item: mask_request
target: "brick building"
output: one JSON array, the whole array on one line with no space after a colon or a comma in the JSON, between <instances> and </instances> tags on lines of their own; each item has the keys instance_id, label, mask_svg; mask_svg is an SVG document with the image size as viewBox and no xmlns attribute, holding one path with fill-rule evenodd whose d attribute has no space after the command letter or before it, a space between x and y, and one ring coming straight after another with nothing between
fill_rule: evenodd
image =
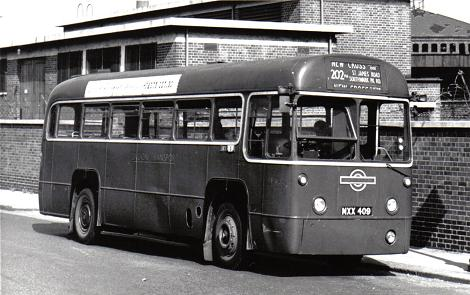
<instances>
[{"instance_id":1,"label":"brick building","mask_svg":"<svg viewBox=\"0 0 470 295\"><path fill-rule=\"evenodd\" d=\"M414 244L458 251L470 251L470 195L468 191L470 180L468 137L470 133L470 105L463 92L463 79L468 80L470 69L470 24L441 15L417 9L412 12L412 78L409 82L411 91L427 96L427 100L416 113L413 131L414 159L414 178L412 240ZM458 70L463 70L464 76L457 76Z\"/></svg>"},{"instance_id":2,"label":"brick building","mask_svg":"<svg viewBox=\"0 0 470 295\"><path fill-rule=\"evenodd\" d=\"M412 71L411 12L409 0L338 0L226 1L200 0L196 1L179 1L122 14L85 20L64 25L62 34L24 43L11 41L0 44L0 155L0 187L36 191L39 167L41 130L45 101L55 85L75 75L106 71L125 71L163 67L188 66L213 62L227 62L330 53L358 53L385 59L395 65L408 77ZM470 209L469 195L465 185L469 183L467 167L459 164L459 155L468 155L466 135L470 132L468 127L444 128L453 122L442 123L436 112L426 116L420 115L414 129L415 175L413 238L415 244L470 252L469 232L470 222L465 212ZM425 80L410 80L410 90L419 91L430 85ZM432 79L431 91L435 91L438 82Z\"/></svg>"}]
</instances>

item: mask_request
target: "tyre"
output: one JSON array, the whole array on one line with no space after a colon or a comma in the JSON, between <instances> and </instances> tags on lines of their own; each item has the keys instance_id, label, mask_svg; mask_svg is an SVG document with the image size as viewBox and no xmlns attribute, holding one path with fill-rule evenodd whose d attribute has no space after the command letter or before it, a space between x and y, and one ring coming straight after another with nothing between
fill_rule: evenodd
<instances>
[{"instance_id":1,"label":"tyre","mask_svg":"<svg viewBox=\"0 0 470 295\"><path fill-rule=\"evenodd\" d=\"M213 253L216 264L224 268L233 269L238 269L241 267L244 256L245 235L243 229L241 219L239 214L235 208L231 203L223 203L218 208L213 230Z\"/></svg>"},{"instance_id":2,"label":"tyre","mask_svg":"<svg viewBox=\"0 0 470 295\"><path fill-rule=\"evenodd\" d=\"M96 224L96 208L94 199L92 191L89 189L83 189L79 194L78 200L75 208L74 217L74 227L77 238L79 242L86 244L92 243L95 239L97 233Z\"/></svg>"}]
</instances>

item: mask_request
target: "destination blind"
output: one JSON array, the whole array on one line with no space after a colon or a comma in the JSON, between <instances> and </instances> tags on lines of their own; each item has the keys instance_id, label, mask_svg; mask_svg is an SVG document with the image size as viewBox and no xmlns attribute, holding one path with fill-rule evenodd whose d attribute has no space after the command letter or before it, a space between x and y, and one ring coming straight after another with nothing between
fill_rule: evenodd
<instances>
[{"instance_id":1,"label":"destination blind","mask_svg":"<svg viewBox=\"0 0 470 295\"><path fill-rule=\"evenodd\" d=\"M327 84L328 89L335 90L355 91L376 92L378 93L383 91L383 81L381 71L379 65L355 62L331 61L330 64L330 69Z\"/></svg>"}]
</instances>

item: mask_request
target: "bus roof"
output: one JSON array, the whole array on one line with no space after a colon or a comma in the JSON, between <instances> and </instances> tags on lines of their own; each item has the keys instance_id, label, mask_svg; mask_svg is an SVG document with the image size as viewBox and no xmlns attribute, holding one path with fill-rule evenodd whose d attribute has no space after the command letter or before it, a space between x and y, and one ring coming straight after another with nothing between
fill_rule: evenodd
<instances>
[{"instance_id":1,"label":"bus roof","mask_svg":"<svg viewBox=\"0 0 470 295\"><path fill-rule=\"evenodd\" d=\"M123 97L143 95L148 96L200 94L231 93L269 91L276 91L280 85L285 87L292 84L297 91L362 94L378 96L405 98L409 97L406 80L398 69L385 61L360 55L354 55L334 54L269 60L250 62L215 64L185 67L112 73L91 74L70 79L58 85L51 93L49 103L53 103L60 100L68 100L88 98Z\"/></svg>"}]
</instances>

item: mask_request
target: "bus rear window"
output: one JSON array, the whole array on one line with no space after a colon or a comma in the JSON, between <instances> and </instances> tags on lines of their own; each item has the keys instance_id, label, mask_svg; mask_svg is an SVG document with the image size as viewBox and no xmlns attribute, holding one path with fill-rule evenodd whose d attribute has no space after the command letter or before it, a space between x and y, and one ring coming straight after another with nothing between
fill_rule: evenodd
<instances>
[{"instance_id":1,"label":"bus rear window","mask_svg":"<svg viewBox=\"0 0 470 295\"><path fill-rule=\"evenodd\" d=\"M66 138L79 137L80 123L80 118L79 111L80 105L61 105L59 108L59 118L57 128L57 137Z\"/></svg>"},{"instance_id":2,"label":"bus rear window","mask_svg":"<svg viewBox=\"0 0 470 295\"><path fill-rule=\"evenodd\" d=\"M86 105L84 113L83 138L106 138L108 133L109 117L109 105Z\"/></svg>"}]
</instances>

